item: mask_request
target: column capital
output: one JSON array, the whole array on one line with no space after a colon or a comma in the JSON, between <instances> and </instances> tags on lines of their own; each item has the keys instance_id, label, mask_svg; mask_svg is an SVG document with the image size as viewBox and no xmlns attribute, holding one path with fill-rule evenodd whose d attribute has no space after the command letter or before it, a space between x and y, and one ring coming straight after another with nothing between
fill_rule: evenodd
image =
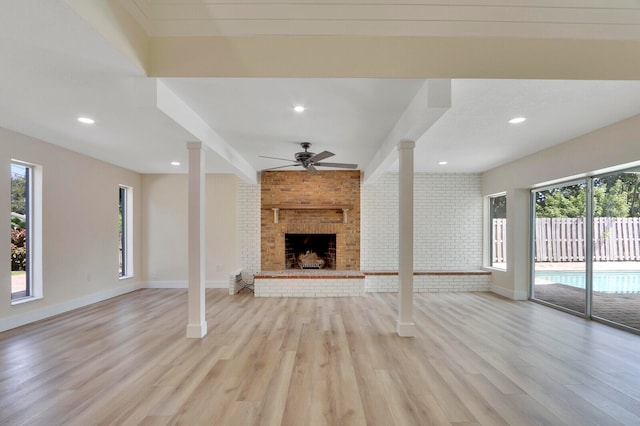
<instances>
[{"instance_id":1,"label":"column capital","mask_svg":"<svg viewBox=\"0 0 640 426\"><path fill-rule=\"evenodd\" d=\"M196 150L203 149L203 147L202 142L187 142L187 149L190 150Z\"/></svg>"},{"instance_id":2,"label":"column capital","mask_svg":"<svg viewBox=\"0 0 640 426\"><path fill-rule=\"evenodd\" d=\"M415 141L407 140L403 140L397 145L397 149L399 150L404 149L411 149L415 148Z\"/></svg>"}]
</instances>

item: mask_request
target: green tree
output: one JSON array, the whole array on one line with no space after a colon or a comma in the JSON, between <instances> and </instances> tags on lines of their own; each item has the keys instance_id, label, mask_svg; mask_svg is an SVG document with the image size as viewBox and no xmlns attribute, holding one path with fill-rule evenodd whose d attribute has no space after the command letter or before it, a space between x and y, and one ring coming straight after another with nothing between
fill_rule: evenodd
<instances>
[{"instance_id":1,"label":"green tree","mask_svg":"<svg viewBox=\"0 0 640 426\"><path fill-rule=\"evenodd\" d=\"M603 186L594 187L594 217L629 217L630 207L627 197L627 193L624 187L622 180L618 178L613 185L607 187Z\"/></svg>"},{"instance_id":2,"label":"green tree","mask_svg":"<svg viewBox=\"0 0 640 426\"><path fill-rule=\"evenodd\" d=\"M536 202L536 216L541 217L554 217L573 218L586 216L586 190L584 185L573 185L573 186L539 192ZM611 182L604 179L594 180L594 217L629 217L631 210L631 198L628 191L629 186L621 178Z\"/></svg>"},{"instance_id":3,"label":"green tree","mask_svg":"<svg viewBox=\"0 0 640 426\"><path fill-rule=\"evenodd\" d=\"M506 218L506 197L504 194L503 196L491 197L490 199L490 203L491 217L495 219L498 218Z\"/></svg>"},{"instance_id":4,"label":"green tree","mask_svg":"<svg viewBox=\"0 0 640 426\"><path fill-rule=\"evenodd\" d=\"M594 187L606 186L607 190L609 191L617 185L621 185L621 192L619 187L614 189L615 191L625 193L626 202L629 207L629 217L640 217L640 173L634 172L623 172L625 173L616 174L594 178Z\"/></svg>"},{"instance_id":5,"label":"green tree","mask_svg":"<svg viewBox=\"0 0 640 426\"><path fill-rule=\"evenodd\" d=\"M544 204L536 204L536 215L539 217L563 217L567 218L584 217L585 213L585 203L586 195L583 187L577 194L565 194L562 190L556 189L552 190L545 195L544 200Z\"/></svg>"},{"instance_id":6,"label":"green tree","mask_svg":"<svg viewBox=\"0 0 640 426\"><path fill-rule=\"evenodd\" d=\"M24 176L12 176L11 181L11 211L19 214L24 215L26 210L26 180Z\"/></svg>"}]
</instances>

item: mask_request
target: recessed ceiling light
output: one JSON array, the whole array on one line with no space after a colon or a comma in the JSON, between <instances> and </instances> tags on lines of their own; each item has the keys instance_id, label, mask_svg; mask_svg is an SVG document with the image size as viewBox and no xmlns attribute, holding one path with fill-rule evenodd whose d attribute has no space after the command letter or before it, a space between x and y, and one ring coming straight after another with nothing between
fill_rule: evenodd
<instances>
[{"instance_id":1,"label":"recessed ceiling light","mask_svg":"<svg viewBox=\"0 0 640 426\"><path fill-rule=\"evenodd\" d=\"M305 107L301 105L298 105L294 107L294 111L298 113L301 113L305 111Z\"/></svg>"},{"instance_id":2,"label":"recessed ceiling light","mask_svg":"<svg viewBox=\"0 0 640 426\"><path fill-rule=\"evenodd\" d=\"M449 163L446 161L441 161L437 164L441 165L445 165Z\"/></svg>"},{"instance_id":3,"label":"recessed ceiling light","mask_svg":"<svg viewBox=\"0 0 640 426\"><path fill-rule=\"evenodd\" d=\"M525 117L516 117L514 118L509 120L508 123L511 124L517 124L522 123L528 119Z\"/></svg>"},{"instance_id":4,"label":"recessed ceiling light","mask_svg":"<svg viewBox=\"0 0 640 426\"><path fill-rule=\"evenodd\" d=\"M179 166L181 163L177 161L172 161L170 164L173 166Z\"/></svg>"},{"instance_id":5,"label":"recessed ceiling light","mask_svg":"<svg viewBox=\"0 0 640 426\"><path fill-rule=\"evenodd\" d=\"M94 124L95 122L96 121L88 117L78 117L78 121L85 124Z\"/></svg>"}]
</instances>

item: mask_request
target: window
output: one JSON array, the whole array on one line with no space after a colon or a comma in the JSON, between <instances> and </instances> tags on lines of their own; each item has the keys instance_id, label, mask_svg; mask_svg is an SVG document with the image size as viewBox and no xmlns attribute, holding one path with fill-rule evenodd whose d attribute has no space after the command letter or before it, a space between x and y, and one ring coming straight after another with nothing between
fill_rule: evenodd
<instances>
[{"instance_id":1,"label":"window","mask_svg":"<svg viewBox=\"0 0 640 426\"><path fill-rule=\"evenodd\" d=\"M10 166L11 194L11 215L10 219L11 233L11 248L10 252L11 262L11 303L16 303L42 297L41 262L41 236L40 178L39 167L18 161L12 161Z\"/></svg>"},{"instance_id":2,"label":"window","mask_svg":"<svg viewBox=\"0 0 640 426\"><path fill-rule=\"evenodd\" d=\"M133 276L133 263L132 246L133 246L131 225L132 223L132 188L125 186L119 186L118 232L119 260L119 278L125 278Z\"/></svg>"},{"instance_id":3,"label":"window","mask_svg":"<svg viewBox=\"0 0 640 426\"><path fill-rule=\"evenodd\" d=\"M489 263L491 267L506 269L506 212L507 210L506 195L489 196L489 228L490 232L489 245Z\"/></svg>"}]
</instances>

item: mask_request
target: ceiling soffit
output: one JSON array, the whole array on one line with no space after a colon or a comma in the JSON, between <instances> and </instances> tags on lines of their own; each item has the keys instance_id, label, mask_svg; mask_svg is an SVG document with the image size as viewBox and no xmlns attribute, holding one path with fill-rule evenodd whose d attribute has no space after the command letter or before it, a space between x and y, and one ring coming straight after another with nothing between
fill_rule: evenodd
<instances>
[{"instance_id":1,"label":"ceiling soffit","mask_svg":"<svg viewBox=\"0 0 640 426\"><path fill-rule=\"evenodd\" d=\"M265 0L254 2L223 2L192 0L158 1L148 0L122 0L117 8L110 0L95 0L89 13L81 0L66 1L116 46L138 59L150 77L355 77L378 78L505 78L530 79L638 79L640 74L640 4L630 0L605 1L592 0L577 7L573 1L500 1L489 3L485 1L456 2L447 6L430 1L395 0L362 2L354 0L343 4L306 1L284 3Z\"/></svg>"},{"instance_id":2,"label":"ceiling soffit","mask_svg":"<svg viewBox=\"0 0 640 426\"><path fill-rule=\"evenodd\" d=\"M223 36L227 37L268 35L303 36L415 36L438 37L496 37L640 40L640 8L636 0L592 0L578 3L570 0L546 1L496 1L478 0L449 2L422 0L353 0L342 2L328 2L320 0L308 0L283 2L270 0L229 2L196 0L181 1L121 0L124 6L152 37Z\"/></svg>"}]
</instances>

